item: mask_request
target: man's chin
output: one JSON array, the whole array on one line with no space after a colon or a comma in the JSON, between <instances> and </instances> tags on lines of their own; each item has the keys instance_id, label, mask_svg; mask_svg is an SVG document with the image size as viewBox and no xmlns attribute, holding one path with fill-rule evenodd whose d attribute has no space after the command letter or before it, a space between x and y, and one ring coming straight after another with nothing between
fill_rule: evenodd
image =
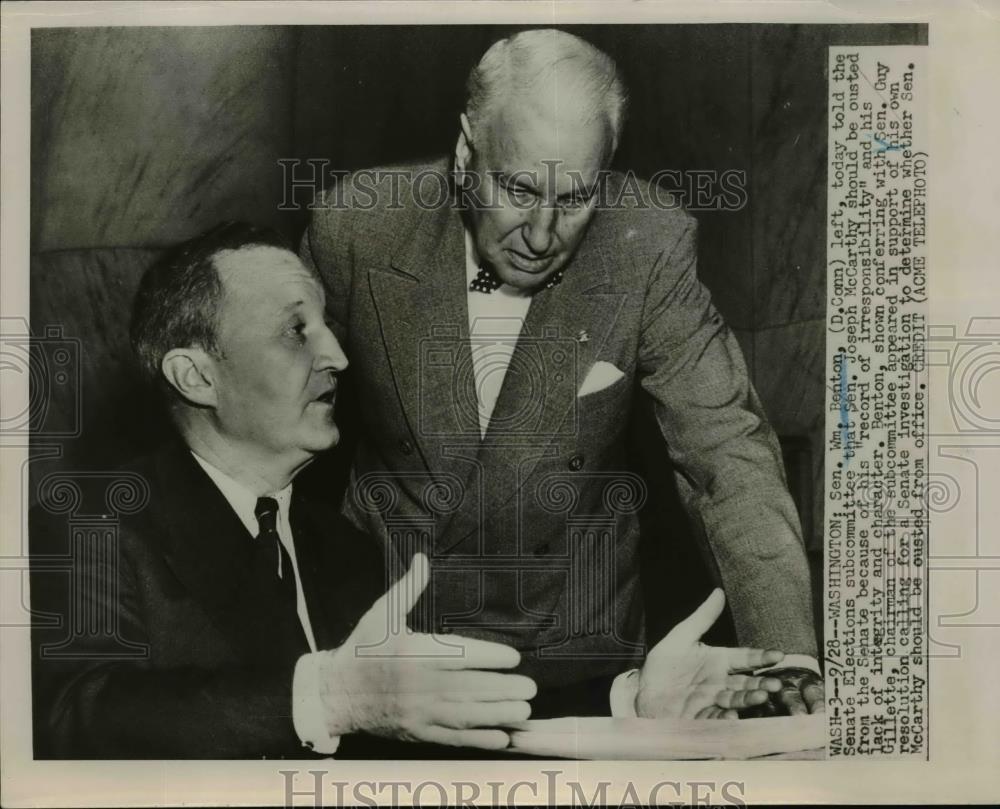
<instances>
[{"instance_id":1,"label":"man's chin","mask_svg":"<svg viewBox=\"0 0 1000 809\"><path fill-rule=\"evenodd\" d=\"M506 263L497 266L495 271L500 280L506 284L517 289L527 291L538 289L544 285L558 270L558 265L554 259L542 272L531 272L517 268Z\"/></svg>"},{"instance_id":2,"label":"man's chin","mask_svg":"<svg viewBox=\"0 0 1000 809\"><path fill-rule=\"evenodd\" d=\"M340 435L339 430L336 425L330 425L324 429L315 431L313 433L305 443L304 448L308 451L317 454L332 449L339 443Z\"/></svg>"}]
</instances>

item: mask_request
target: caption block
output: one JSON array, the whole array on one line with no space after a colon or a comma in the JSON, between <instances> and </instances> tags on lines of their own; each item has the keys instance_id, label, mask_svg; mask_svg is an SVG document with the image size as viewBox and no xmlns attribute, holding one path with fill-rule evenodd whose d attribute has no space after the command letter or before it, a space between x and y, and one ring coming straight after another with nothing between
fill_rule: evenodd
<instances>
[{"instance_id":1,"label":"caption block","mask_svg":"<svg viewBox=\"0 0 1000 809\"><path fill-rule=\"evenodd\" d=\"M926 49L907 47L831 47L829 57L827 257L828 269L825 548L825 665L830 756L907 758L927 756L927 475L925 338L927 330L927 226Z\"/></svg>"}]
</instances>

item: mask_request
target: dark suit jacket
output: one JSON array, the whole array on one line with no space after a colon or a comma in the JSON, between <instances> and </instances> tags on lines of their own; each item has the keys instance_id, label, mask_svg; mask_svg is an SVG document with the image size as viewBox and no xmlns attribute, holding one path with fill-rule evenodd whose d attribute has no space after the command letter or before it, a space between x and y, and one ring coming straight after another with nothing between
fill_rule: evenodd
<instances>
[{"instance_id":1,"label":"dark suit jacket","mask_svg":"<svg viewBox=\"0 0 1000 809\"><path fill-rule=\"evenodd\" d=\"M484 440L480 440L471 362L462 221L453 205L431 205L441 184L426 180L427 172L448 173L443 162L397 168L393 181L347 178L314 215L302 246L303 259L318 268L330 286L329 306L353 368L363 425L344 508L351 519L406 558L419 548L430 553L434 578L424 618L441 628L511 643L530 657L526 669L543 687L619 670L641 654L642 620L638 569L639 507L647 494L641 481L626 472L625 429L637 390L651 397L657 425L676 469L680 496L696 528L707 540L719 568L741 644L815 654L808 571L797 513L786 487L779 446L750 383L740 347L696 276L696 221L683 211L629 206L597 212L560 285L535 294ZM623 374L617 382L589 395L577 396L584 378L598 361L614 364ZM418 189L400 180L399 170L424 179ZM624 178L614 175L607 198L616 200Z\"/></svg>"},{"instance_id":2,"label":"dark suit jacket","mask_svg":"<svg viewBox=\"0 0 1000 809\"><path fill-rule=\"evenodd\" d=\"M283 608L254 586L249 559L251 537L224 497L184 447L177 443L105 479L96 508L84 503L93 472L42 481L42 504L31 515L34 719L36 758L175 758L310 757L295 734L291 716L292 674L297 657L309 650L294 608ZM295 487L290 510L297 560L318 648L339 646L361 615L385 589L381 550L338 516L335 507L306 500Z\"/></svg>"}]
</instances>

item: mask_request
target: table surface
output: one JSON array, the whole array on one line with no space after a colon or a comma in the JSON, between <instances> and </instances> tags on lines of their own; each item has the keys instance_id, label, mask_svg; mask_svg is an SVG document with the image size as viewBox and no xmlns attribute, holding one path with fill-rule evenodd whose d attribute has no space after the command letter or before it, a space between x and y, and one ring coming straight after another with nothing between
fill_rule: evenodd
<instances>
[{"instance_id":1,"label":"table surface","mask_svg":"<svg viewBox=\"0 0 1000 809\"><path fill-rule=\"evenodd\" d=\"M511 752L535 756L595 760L741 760L756 759L817 760L825 758L827 728L825 714L730 720L650 719L615 719L607 717L567 718L548 720L528 720L511 726Z\"/></svg>"}]
</instances>

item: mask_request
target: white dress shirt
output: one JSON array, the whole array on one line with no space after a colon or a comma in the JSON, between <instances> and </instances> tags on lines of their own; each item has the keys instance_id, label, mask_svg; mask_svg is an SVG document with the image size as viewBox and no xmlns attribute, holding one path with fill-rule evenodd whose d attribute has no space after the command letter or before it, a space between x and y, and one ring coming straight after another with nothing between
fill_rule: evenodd
<instances>
[{"instance_id":1,"label":"white dress shirt","mask_svg":"<svg viewBox=\"0 0 1000 809\"><path fill-rule=\"evenodd\" d=\"M469 331L481 436L485 435L519 335L531 303L531 296L523 291L504 283L490 294L470 290L469 286L480 270L471 235L465 230L465 242Z\"/></svg>"},{"instance_id":2,"label":"white dress shirt","mask_svg":"<svg viewBox=\"0 0 1000 809\"><path fill-rule=\"evenodd\" d=\"M332 755L339 745L339 737L330 735L323 720L324 712L320 697L319 662L322 652L318 652L302 586L289 517L292 483L280 491L269 495L277 501L279 510L277 524L279 538L290 558L296 582L297 613L311 652L299 658L294 671L292 692L294 728L304 746L323 754ZM195 459L216 485L252 537L258 537L259 528L255 510L258 497L244 486L193 452Z\"/></svg>"}]
</instances>

